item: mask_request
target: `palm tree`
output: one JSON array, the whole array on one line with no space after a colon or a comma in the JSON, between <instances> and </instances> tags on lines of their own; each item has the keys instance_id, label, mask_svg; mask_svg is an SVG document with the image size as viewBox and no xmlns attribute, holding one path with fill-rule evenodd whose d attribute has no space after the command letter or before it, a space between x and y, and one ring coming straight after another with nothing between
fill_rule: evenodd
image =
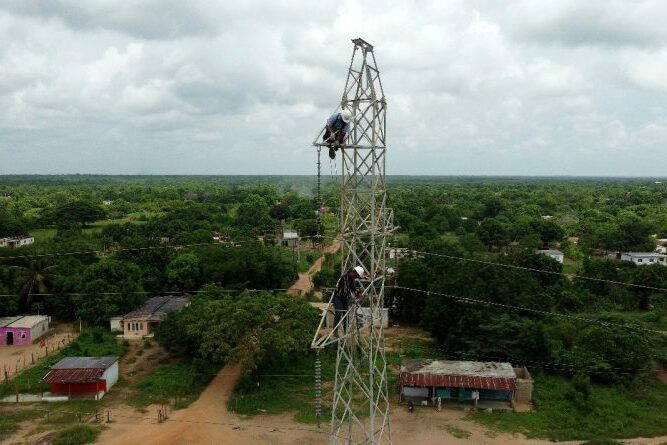
<instances>
[{"instance_id":1,"label":"palm tree","mask_svg":"<svg viewBox=\"0 0 667 445\"><path fill-rule=\"evenodd\" d=\"M44 257L31 256L27 256L20 259L18 264L11 267L15 270L19 278L20 310L28 312L31 308L34 294L48 293L54 278L56 277L55 271L56 265L52 263Z\"/></svg>"}]
</instances>

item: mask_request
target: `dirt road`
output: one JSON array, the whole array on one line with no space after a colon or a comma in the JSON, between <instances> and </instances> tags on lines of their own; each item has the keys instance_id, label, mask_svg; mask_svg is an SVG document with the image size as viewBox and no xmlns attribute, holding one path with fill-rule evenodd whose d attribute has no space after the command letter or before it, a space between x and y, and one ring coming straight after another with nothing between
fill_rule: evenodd
<instances>
[{"instance_id":1,"label":"dirt road","mask_svg":"<svg viewBox=\"0 0 667 445\"><path fill-rule=\"evenodd\" d=\"M107 425L111 427L102 433L98 443L105 445L125 445L129 443L147 443L159 445L214 444L255 445L286 445L290 444L311 445L328 443L326 423L319 431L315 426L295 423L289 415L271 416L259 416L246 420L226 410L226 401L233 388L239 368L224 368L198 400L188 408L173 413L169 421L159 424L152 415L134 413L130 410L123 414L115 416L115 422ZM402 405L394 406L392 417L392 437L395 444L415 443L422 445L439 445L445 443L449 445L554 445L551 441L528 439L522 437L491 432L482 426L465 419L465 413L459 410L446 409L440 412L432 408L418 408L411 415ZM623 443L634 445L658 445L667 441L667 437L660 438L627 440ZM578 445L580 440L561 443L567 445Z\"/></svg>"},{"instance_id":2,"label":"dirt road","mask_svg":"<svg viewBox=\"0 0 667 445\"><path fill-rule=\"evenodd\" d=\"M108 445L126 445L130 443L142 443L159 445L212 444L254 445L264 443L275 445L302 444L322 444L327 437L322 434L302 430L311 427L293 424L287 416L268 417L264 416L245 421L227 410L226 403L233 389L241 368L237 366L223 368L195 403L186 409L174 411L167 422L157 423L151 407L150 415L137 413L130 409L114 414L115 421L109 430L104 431L97 443ZM300 429L295 431L282 428L289 426Z\"/></svg>"},{"instance_id":3,"label":"dirt road","mask_svg":"<svg viewBox=\"0 0 667 445\"><path fill-rule=\"evenodd\" d=\"M311 292L314 288L312 280L312 276L316 273L321 270L324 259L324 255L316 260L307 272L300 273L296 282L291 286L287 292L287 294L295 296L302 296ZM335 253L340 247L340 240L334 239L333 243L325 247L322 251L323 254L328 253Z\"/></svg>"}]
</instances>

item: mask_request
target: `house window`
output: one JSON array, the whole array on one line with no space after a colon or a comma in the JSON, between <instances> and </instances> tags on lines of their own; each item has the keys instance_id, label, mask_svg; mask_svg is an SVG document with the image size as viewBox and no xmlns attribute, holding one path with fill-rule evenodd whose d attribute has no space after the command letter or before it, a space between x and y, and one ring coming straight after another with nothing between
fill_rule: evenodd
<instances>
[{"instance_id":1,"label":"house window","mask_svg":"<svg viewBox=\"0 0 667 445\"><path fill-rule=\"evenodd\" d=\"M25 332L21 332L20 334L20 338L25 338L26 336Z\"/></svg>"},{"instance_id":2,"label":"house window","mask_svg":"<svg viewBox=\"0 0 667 445\"><path fill-rule=\"evenodd\" d=\"M644 261L640 258L638 259L637 260L638 263L640 263Z\"/></svg>"},{"instance_id":3,"label":"house window","mask_svg":"<svg viewBox=\"0 0 667 445\"><path fill-rule=\"evenodd\" d=\"M654 262L654 260L652 257L650 260L649 258L649 262L652 262L650 263Z\"/></svg>"},{"instance_id":4,"label":"house window","mask_svg":"<svg viewBox=\"0 0 667 445\"><path fill-rule=\"evenodd\" d=\"M141 322L140 325L140 330L143 330L143 322Z\"/></svg>"}]
</instances>

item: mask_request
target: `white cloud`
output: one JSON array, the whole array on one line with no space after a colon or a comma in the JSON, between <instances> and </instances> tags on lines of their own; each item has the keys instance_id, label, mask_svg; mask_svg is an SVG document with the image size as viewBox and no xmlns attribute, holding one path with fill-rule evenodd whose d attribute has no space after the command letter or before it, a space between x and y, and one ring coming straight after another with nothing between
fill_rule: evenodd
<instances>
[{"instance_id":1,"label":"white cloud","mask_svg":"<svg viewBox=\"0 0 667 445\"><path fill-rule=\"evenodd\" d=\"M0 18L0 173L36 172L155 173L313 173L314 151L310 145L327 115L339 102L352 49L350 38L361 35L374 44L389 105L389 173L466 174L664 174L663 168L652 160L667 139L663 98L667 100L667 33L661 22L663 1L562 1L497 3L489 0L438 2L358 2L252 1L246 2L106 1L89 2L24 0L2 3ZM627 173L630 158L636 171Z\"/></svg>"}]
</instances>

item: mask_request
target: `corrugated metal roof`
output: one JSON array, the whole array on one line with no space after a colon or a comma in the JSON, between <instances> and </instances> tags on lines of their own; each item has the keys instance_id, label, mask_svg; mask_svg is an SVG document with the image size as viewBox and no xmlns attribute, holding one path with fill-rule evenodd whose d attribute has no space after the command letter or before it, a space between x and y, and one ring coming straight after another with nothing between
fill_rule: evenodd
<instances>
[{"instance_id":1,"label":"corrugated metal roof","mask_svg":"<svg viewBox=\"0 0 667 445\"><path fill-rule=\"evenodd\" d=\"M401 385L407 386L426 387L448 387L499 390L516 390L516 378L510 378L485 377L463 376L448 376L440 375L420 374L400 373L400 379Z\"/></svg>"},{"instance_id":2,"label":"corrugated metal roof","mask_svg":"<svg viewBox=\"0 0 667 445\"><path fill-rule=\"evenodd\" d=\"M41 381L48 384L69 383L96 383L104 373L105 369L51 369Z\"/></svg>"},{"instance_id":3,"label":"corrugated metal roof","mask_svg":"<svg viewBox=\"0 0 667 445\"><path fill-rule=\"evenodd\" d=\"M0 327L5 327L20 318L21 317L15 316L11 316L13 317L4 317L0 318Z\"/></svg>"},{"instance_id":4,"label":"corrugated metal roof","mask_svg":"<svg viewBox=\"0 0 667 445\"><path fill-rule=\"evenodd\" d=\"M165 314L168 312L183 309L188 303L188 299L181 297L160 296L156 297L153 297L148 300L139 308L125 315L122 319L143 318L156 315L157 314Z\"/></svg>"},{"instance_id":5,"label":"corrugated metal roof","mask_svg":"<svg viewBox=\"0 0 667 445\"><path fill-rule=\"evenodd\" d=\"M21 328L31 328L40 323L49 319L47 316L28 315L27 316L7 317L0 319L0 327Z\"/></svg>"},{"instance_id":6,"label":"corrugated metal roof","mask_svg":"<svg viewBox=\"0 0 667 445\"><path fill-rule=\"evenodd\" d=\"M400 380L401 384L405 386L434 387L451 387L501 390L516 390L516 375L510 363L488 362L454 361L418 360L406 360L401 367Z\"/></svg>"},{"instance_id":7,"label":"corrugated metal roof","mask_svg":"<svg viewBox=\"0 0 667 445\"><path fill-rule=\"evenodd\" d=\"M53 370L58 369L102 369L103 371L118 361L118 357L114 356L105 356L103 357L67 357L62 359L50 368Z\"/></svg>"}]
</instances>

